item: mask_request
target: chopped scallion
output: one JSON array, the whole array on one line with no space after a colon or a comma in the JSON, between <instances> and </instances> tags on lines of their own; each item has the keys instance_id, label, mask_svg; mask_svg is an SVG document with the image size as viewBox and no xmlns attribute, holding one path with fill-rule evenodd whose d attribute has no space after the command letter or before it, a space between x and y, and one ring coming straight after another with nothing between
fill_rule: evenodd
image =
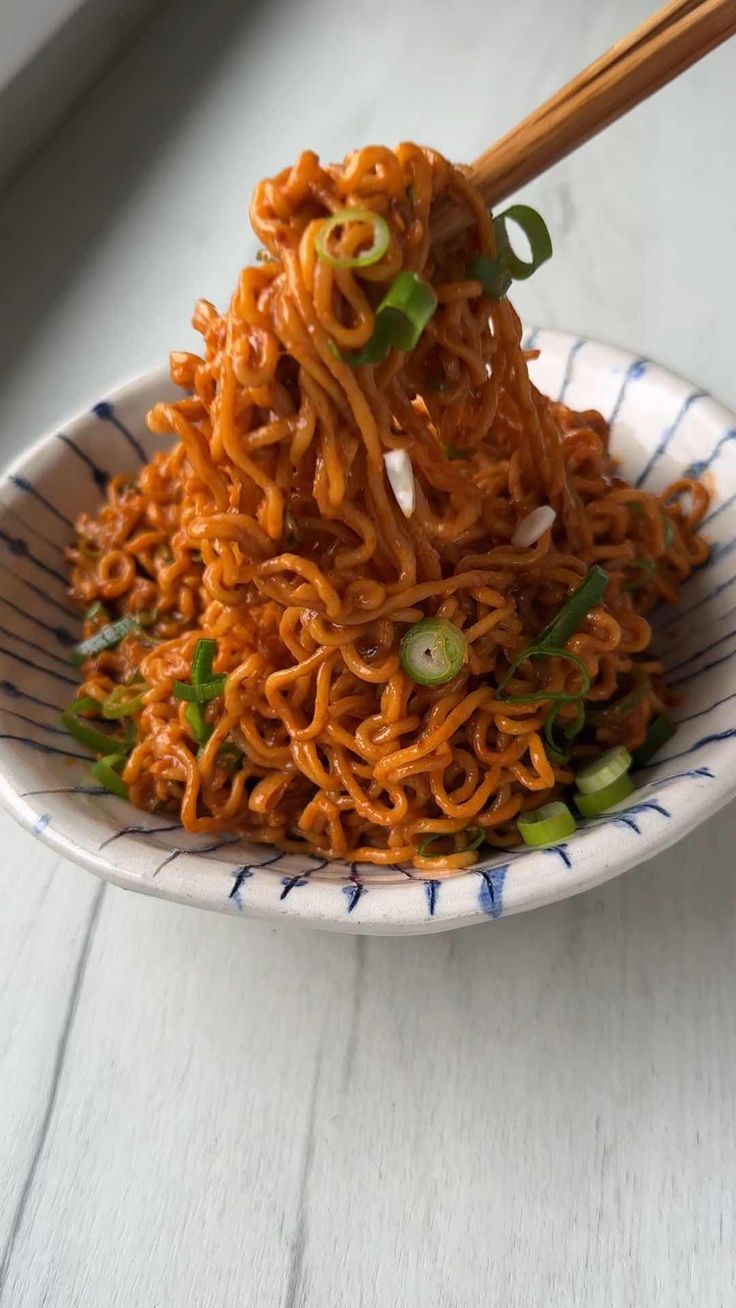
<instances>
[{"instance_id":1,"label":"chopped scallion","mask_svg":"<svg viewBox=\"0 0 736 1308\"><path fill-rule=\"evenodd\" d=\"M142 696L148 688L145 684L138 683L131 685L117 685L108 697L102 707L102 714L105 719L112 720L133 716L141 710L143 706Z\"/></svg>"},{"instance_id":2,"label":"chopped scallion","mask_svg":"<svg viewBox=\"0 0 736 1308\"><path fill-rule=\"evenodd\" d=\"M628 797L634 791L634 786L628 771L620 774L615 780L591 793L578 792L573 797L577 808L584 817L592 817L607 811Z\"/></svg>"},{"instance_id":3,"label":"chopped scallion","mask_svg":"<svg viewBox=\"0 0 736 1308\"><path fill-rule=\"evenodd\" d=\"M461 848L451 852L456 853L464 853L476 851L484 841L486 834L484 829L480 827L471 827L467 829L468 842ZM441 858L449 856L444 854L428 855L427 851L435 841L448 837L448 833L433 833L423 837L417 848L418 857Z\"/></svg>"},{"instance_id":4,"label":"chopped scallion","mask_svg":"<svg viewBox=\"0 0 736 1308\"><path fill-rule=\"evenodd\" d=\"M549 231L540 214L530 206L519 204L510 207L494 218L494 228L497 256L477 255L467 265L467 275L471 278L480 281L485 294L495 299L500 299L506 295L512 280L526 280L552 255L552 245ZM531 247L531 260L524 260L514 252L508 233L507 224L510 220L522 229Z\"/></svg>"},{"instance_id":5,"label":"chopped scallion","mask_svg":"<svg viewBox=\"0 0 736 1308\"><path fill-rule=\"evenodd\" d=\"M69 707L69 711L75 714L82 713L92 713L99 717L102 711L102 703L89 696L83 696L74 700Z\"/></svg>"},{"instance_id":6,"label":"chopped scallion","mask_svg":"<svg viewBox=\"0 0 736 1308\"><path fill-rule=\"evenodd\" d=\"M663 711L650 722L644 741L633 753L633 766L636 768L644 766L676 732L676 727L669 715Z\"/></svg>"},{"instance_id":7,"label":"chopped scallion","mask_svg":"<svg viewBox=\"0 0 736 1308\"><path fill-rule=\"evenodd\" d=\"M574 702L583 698L590 688L591 680L590 675L584 662L579 656L561 647L534 645L526 648L514 659L498 686L499 699L512 703L531 703L548 701L560 704ZM506 687L520 665L524 662L536 658L558 658L568 661L578 668L581 674L581 686L573 692L542 690L520 694L506 694Z\"/></svg>"},{"instance_id":8,"label":"chopped scallion","mask_svg":"<svg viewBox=\"0 0 736 1308\"><path fill-rule=\"evenodd\" d=\"M563 604L556 618L540 635L535 645L564 646L569 638L578 630L590 610L598 605L603 598L608 581L608 575L600 566L594 565L588 571L582 582Z\"/></svg>"},{"instance_id":9,"label":"chopped scallion","mask_svg":"<svg viewBox=\"0 0 736 1308\"><path fill-rule=\"evenodd\" d=\"M576 820L567 805L560 801L553 801L535 810L521 814L517 820L517 827L522 838L528 846L539 847L559 843L576 830Z\"/></svg>"},{"instance_id":10,"label":"chopped scallion","mask_svg":"<svg viewBox=\"0 0 736 1308\"><path fill-rule=\"evenodd\" d=\"M79 664L109 648L116 646L133 631L139 627L138 618L131 615L125 615L114 622L103 626L92 635L75 646L72 655L72 662Z\"/></svg>"},{"instance_id":11,"label":"chopped scallion","mask_svg":"<svg viewBox=\"0 0 736 1308\"><path fill-rule=\"evenodd\" d=\"M555 737L555 730L556 720L560 712L559 705L553 704L547 712L544 723L544 734L547 745L546 753L552 762L563 763L567 761L568 756L572 742L584 727L586 719L585 709L581 701L577 701L575 715L570 721L558 723L558 728L563 738L562 742Z\"/></svg>"},{"instance_id":12,"label":"chopped scallion","mask_svg":"<svg viewBox=\"0 0 736 1308\"><path fill-rule=\"evenodd\" d=\"M199 703L193 702L188 704L186 711L186 716L196 742L201 745L205 744L209 738L213 729L212 725L205 721L202 710L202 706Z\"/></svg>"},{"instance_id":13,"label":"chopped scallion","mask_svg":"<svg viewBox=\"0 0 736 1308\"><path fill-rule=\"evenodd\" d=\"M386 252L390 244L390 229L385 219L379 214L367 209L348 208L334 214L322 223L315 239L315 249L320 260L334 267L343 269L366 267L379 261ZM336 230L354 224L359 224L364 227L372 229L372 242L369 247L356 254L343 256L334 254L330 248L329 238Z\"/></svg>"},{"instance_id":14,"label":"chopped scallion","mask_svg":"<svg viewBox=\"0 0 736 1308\"><path fill-rule=\"evenodd\" d=\"M619 745L606 751L577 773L575 778L579 791L585 794L590 794L607 787L630 769L632 761L631 753L623 746Z\"/></svg>"},{"instance_id":15,"label":"chopped scallion","mask_svg":"<svg viewBox=\"0 0 736 1308\"><path fill-rule=\"evenodd\" d=\"M226 682L226 678L223 674L208 681L196 685L183 682L178 680L174 682L173 691L175 698L192 703L203 704L223 693Z\"/></svg>"},{"instance_id":16,"label":"chopped scallion","mask_svg":"<svg viewBox=\"0 0 736 1308\"><path fill-rule=\"evenodd\" d=\"M125 764L125 756L120 754L109 754L98 760L91 768L92 775L111 793L123 799L128 799L128 789L119 772Z\"/></svg>"},{"instance_id":17,"label":"chopped scallion","mask_svg":"<svg viewBox=\"0 0 736 1308\"><path fill-rule=\"evenodd\" d=\"M122 741L97 730L86 721L78 717L75 712L70 709L61 714L61 720L64 727L75 739L96 754L108 755L121 747Z\"/></svg>"},{"instance_id":18,"label":"chopped scallion","mask_svg":"<svg viewBox=\"0 0 736 1308\"><path fill-rule=\"evenodd\" d=\"M401 641L399 651L401 666L408 677L417 684L431 686L444 684L459 672L466 656L467 642L462 630L445 618L435 617L425 619L414 625L405 633Z\"/></svg>"},{"instance_id":19,"label":"chopped scallion","mask_svg":"<svg viewBox=\"0 0 736 1308\"><path fill-rule=\"evenodd\" d=\"M632 565L637 571L638 575L622 585L622 590L626 592L633 592L650 584L656 574L657 568L656 561L650 557L646 557L635 561Z\"/></svg>"},{"instance_id":20,"label":"chopped scallion","mask_svg":"<svg viewBox=\"0 0 736 1308\"><path fill-rule=\"evenodd\" d=\"M363 347L350 354L338 354L342 361L355 367L383 362L392 347L402 351L410 351L415 348L438 303L436 295L430 284L413 272L404 269L396 277L376 309L373 334Z\"/></svg>"}]
</instances>

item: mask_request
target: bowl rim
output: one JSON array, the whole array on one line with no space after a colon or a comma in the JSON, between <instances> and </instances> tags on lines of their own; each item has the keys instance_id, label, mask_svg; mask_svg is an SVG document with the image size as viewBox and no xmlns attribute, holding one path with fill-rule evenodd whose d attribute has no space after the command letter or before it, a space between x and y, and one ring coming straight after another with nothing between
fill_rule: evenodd
<instances>
[{"instance_id":1,"label":"bowl rim","mask_svg":"<svg viewBox=\"0 0 736 1308\"><path fill-rule=\"evenodd\" d=\"M298 894L286 896L280 890L286 883L259 861L248 865L247 894L223 893L223 884L215 866L192 851L197 870L184 864L164 876L143 878L127 869L123 851L110 858L50 826L39 826L39 814L28 798L16 790L4 765L8 744L0 739L0 803L30 832L57 852L101 878L128 889L221 912L296 922L321 928L371 934L408 934L441 931L530 909L568 897L609 880L663 851L726 804L736 793L736 768L730 781L725 768L699 794L699 803L680 805L667 824L647 831L648 840L617 844L615 856L583 861L578 872L567 868L567 875L550 875L529 877L528 894L516 892L512 904L503 904L503 878L515 858L540 859L546 851L497 851L483 864L440 879L419 872L407 873L407 881L361 888L360 880L307 878ZM542 336L547 347L566 351L569 361L584 343L601 348L624 372L641 359L631 352L598 340L552 329L526 327L524 341ZM21 451L0 474L0 488L18 494L10 479L18 475L48 447L56 449L55 435L81 427L94 417L92 403ZM107 392L106 401L115 405L135 400L144 389L173 390L166 367L162 366L136 376ZM736 426L736 416L711 396L700 391L704 405L709 405L718 424ZM664 379L693 390L692 385L673 371L646 360ZM596 832L596 823L578 830L574 847L581 847ZM0 503L0 521L13 504ZM437 886L442 885L442 904L437 904ZM267 855L272 846L258 847ZM285 862L296 856L280 855Z\"/></svg>"}]
</instances>

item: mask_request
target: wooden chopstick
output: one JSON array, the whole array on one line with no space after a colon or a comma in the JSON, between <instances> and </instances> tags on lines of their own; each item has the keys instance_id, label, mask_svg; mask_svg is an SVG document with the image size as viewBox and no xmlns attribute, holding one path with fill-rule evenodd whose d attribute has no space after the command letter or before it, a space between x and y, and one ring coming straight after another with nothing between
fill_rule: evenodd
<instances>
[{"instance_id":1,"label":"wooden chopstick","mask_svg":"<svg viewBox=\"0 0 736 1308\"><path fill-rule=\"evenodd\" d=\"M673 0L608 50L479 157L470 168L472 177L490 208L540 174L641 102L736 32L736 0ZM462 230L470 219L449 205L439 210L432 222L433 239L443 239Z\"/></svg>"}]
</instances>

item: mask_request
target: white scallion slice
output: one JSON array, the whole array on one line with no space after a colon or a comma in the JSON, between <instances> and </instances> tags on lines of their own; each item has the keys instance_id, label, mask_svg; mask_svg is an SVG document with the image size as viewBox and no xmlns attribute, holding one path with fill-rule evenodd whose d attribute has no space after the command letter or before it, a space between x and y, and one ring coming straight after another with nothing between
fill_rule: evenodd
<instances>
[{"instance_id":1,"label":"white scallion slice","mask_svg":"<svg viewBox=\"0 0 736 1308\"><path fill-rule=\"evenodd\" d=\"M532 510L517 526L511 538L511 545L516 548L524 548L535 544L547 530L551 528L556 518L556 511L548 505L544 505Z\"/></svg>"},{"instance_id":2,"label":"white scallion slice","mask_svg":"<svg viewBox=\"0 0 736 1308\"><path fill-rule=\"evenodd\" d=\"M395 449L384 454L384 462L388 479L397 502L404 516L408 518L414 513L416 502L416 491L413 470L410 457L407 451L402 449Z\"/></svg>"}]
</instances>

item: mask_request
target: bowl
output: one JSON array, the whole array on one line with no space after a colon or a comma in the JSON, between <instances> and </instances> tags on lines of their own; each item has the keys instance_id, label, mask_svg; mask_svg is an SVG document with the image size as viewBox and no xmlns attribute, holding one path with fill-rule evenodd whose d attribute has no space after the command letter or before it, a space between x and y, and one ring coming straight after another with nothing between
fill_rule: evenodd
<instances>
[{"instance_id":1,"label":"bowl","mask_svg":"<svg viewBox=\"0 0 736 1308\"><path fill-rule=\"evenodd\" d=\"M127 384L33 446L3 475L0 503L0 798L25 828L65 856L99 876L129 889L229 914L289 920L328 929L362 933L409 934L443 930L534 908L593 887L662 851L715 812L736 793L736 690L732 689L736 654L736 418L703 392L647 360L582 337L535 329L526 333L525 345L542 351L531 367L534 382L545 392L578 408L598 407L612 423L614 451L630 481L656 489L685 473L708 476L714 497L703 527L713 546L710 561L685 584L678 608L655 615L656 643L683 701L675 714L680 728L655 763L636 773L636 793L619 808L582 826L569 840L548 849L499 851L460 873L432 878L403 867L380 869L364 864L327 864L315 857L286 854L232 837L189 837L170 817L144 814L95 786L84 751L61 727L58 716L74 695L77 682L68 654L78 635L79 619L68 599L64 547L72 540L75 515L98 504L109 473L135 470L161 443L145 430L145 412L156 401L177 393L162 370Z\"/></svg>"}]
</instances>

